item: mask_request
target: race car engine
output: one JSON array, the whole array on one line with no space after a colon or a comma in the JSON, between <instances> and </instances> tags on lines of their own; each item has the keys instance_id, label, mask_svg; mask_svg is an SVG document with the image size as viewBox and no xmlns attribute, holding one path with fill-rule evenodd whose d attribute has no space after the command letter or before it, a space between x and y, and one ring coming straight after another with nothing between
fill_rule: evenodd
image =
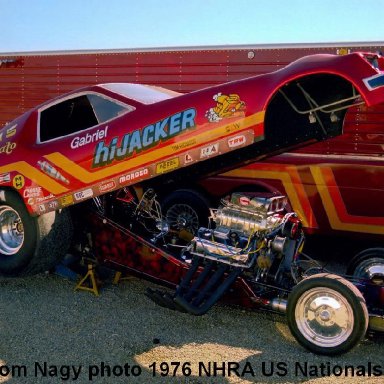
<instances>
[{"instance_id":1,"label":"race car engine","mask_svg":"<svg viewBox=\"0 0 384 384\"><path fill-rule=\"evenodd\" d=\"M291 212L286 212L287 199L283 196L276 196L264 198L250 194L242 193L233 193L229 199L222 201L222 205L217 209L211 209L211 223L210 228L200 228L197 233L187 245L182 247L181 257L189 266L188 270L183 277L173 296L158 290L150 290L147 295L153 300L161 305L199 315L206 313L229 289L241 275L247 276L248 281L268 293L264 292L266 297L271 294L271 308L284 308L280 299L275 300L276 292L270 287L277 286L284 290L289 290L292 285L292 263L300 253L304 239L301 223L296 214Z\"/></svg>"},{"instance_id":2,"label":"race car engine","mask_svg":"<svg viewBox=\"0 0 384 384\"><path fill-rule=\"evenodd\" d=\"M214 225L212 229L206 228L200 228L198 232L189 245L188 250L191 255L215 261L244 269L252 269L255 273L256 280L265 279L273 274L273 278L285 267L289 268L290 263L302 240L301 222L295 213L285 213L287 199L283 196L276 196L269 198L253 197L244 193L233 193L229 200L224 200L221 207L216 210L211 210L211 219ZM285 264L284 259L289 259Z\"/></svg>"},{"instance_id":3,"label":"race car engine","mask_svg":"<svg viewBox=\"0 0 384 384\"><path fill-rule=\"evenodd\" d=\"M232 269L236 268L243 272L251 273L255 281L272 281L281 283L285 272L291 272L291 263L299 251L304 239L301 222L295 213L286 211L287 198L283 196L262 197L251 193L234 193L227 199L222 200L221 206L217 209L211 209L210 222L209 228L201 227L195 235L189 236L187 245L180 245L174 242L175 233L170 230L170 225L163 219L160 206L156 199L156 194L152 189L148 189L137 203L130 193L125 190L115 198L115 203L123 203L122 207L118 206L116 212L122 216L121 222L125 222L128 216L134 219L140 226L135 226L136 231L144 228L146 233L152 235L150 241L154 244L161 242L169 249L173 249L182 259L191 263L193 258L200 259L199 263L209 260L214 263L223 264Z\"/></svg>"}]
</instances>

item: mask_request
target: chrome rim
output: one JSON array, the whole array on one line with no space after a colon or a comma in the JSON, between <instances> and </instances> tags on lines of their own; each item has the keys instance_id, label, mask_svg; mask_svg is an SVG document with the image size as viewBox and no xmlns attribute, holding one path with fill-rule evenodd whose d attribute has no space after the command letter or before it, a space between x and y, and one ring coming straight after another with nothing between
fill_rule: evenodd
<instances>
[{"instance_id":1,"label":"chrome rim","mask_svg":"<svg viewBox=\"0 0 384 384\"><path fill-rule=\"evenodd\" d=\"M168 223L172 228L176 230L180 230L184 229L187 230L193 234L197 233L199 226L199 220L197 212L190 206L185 204L176 204L171 206L168 210L166 215L166 219Z\"/></svg>"},{"instance_id":2,"label":"chrome rim","mask_svg":"<svg viewBox=\"0 0 384 384\"><path fill-rule=\"evenodd\" d=\"M0 206L0 253L4 255L13 255L17 253L23 245L24 241L24 229L22 221L18 213L12 208L8 206Z\"/></svg>"},{"instance_id":3,"label":"chrome rim","mask_svg":"<svg viewBox=\"0 0 384 384\"><path fill-rule=\"evenodd\" d=\"M356 268L354 272L354 276L358 278L366 279L374 282L377 281L383 283L384 279L384 259L379 257L372 257L361 262Z\"/></svg>"},{"instance_id":4,"label":"chrome rim","mask_svg":"<svg viewBox=\"0 0 384 384\"><path fill-rule=\"evenodd\" d=\"M329 288L319 287L307 291L302 295L297 304L295 310L295 317L298 328L303 336L309 341L314 344L321 347L333 347L338 346L345 342L353 332L354 318L352 307L344 296L338 292Z\"/></svg>"}]
</instances>

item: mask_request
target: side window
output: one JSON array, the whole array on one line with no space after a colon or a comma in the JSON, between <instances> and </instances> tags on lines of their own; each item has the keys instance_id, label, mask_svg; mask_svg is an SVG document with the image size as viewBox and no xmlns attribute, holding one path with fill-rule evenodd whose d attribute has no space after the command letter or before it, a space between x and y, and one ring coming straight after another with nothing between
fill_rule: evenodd
<instances>
[{"instance_id":1,"label":"side window","mask_svg":"<svg viewBox=\"0 0 384 384\"><path fill-rule=\"evenodd\" d=\"M102 123L123 114L129 110L133 110L128 108L130 107L119 104L112 101L113 100L106 99L96 94L89 94L88 98L93 107L95 113L99 123Z\"/></svg>"},{"instance_id":2,"label":"side window","mask_svg":"<svg viewBox=\"0 0 384 384\"><path fill-rule=\"evenodd\" d=\"M132 110L132 107L126 106L92 93L92 94L78 96L71 99L67 99L40 112L40 142L44 142L50 140L70 135L87 129L102 123Z\"/></svg>"}]
</instances>

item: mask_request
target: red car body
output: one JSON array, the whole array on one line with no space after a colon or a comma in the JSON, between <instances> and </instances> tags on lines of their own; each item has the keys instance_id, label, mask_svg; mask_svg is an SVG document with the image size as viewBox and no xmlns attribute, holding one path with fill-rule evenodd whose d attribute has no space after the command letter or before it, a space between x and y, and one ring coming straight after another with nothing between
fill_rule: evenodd
<instances>
[{"instance_id":1,"label":"red car body","mask_svg":"<svg viewBox=\"0 0 384 384\"><path fill-rule=\"evenodd\" d=\"M223 196L235 190L251 190L264 193L274 191L288 196L291 206L299 215L309 233L343 235L352 239L361 238L352 253L358 252L356 248L383 244L383 209L375 202L383 199L381 156L383 143L382 128L384 121L383 104L369 107L363 105L351 109L344 120L342 135L301 149L297 155L294 151L271 158L265 163L258 161L241 168L232 170L221 176L201 180L197 185L184 178L171 188L193 189L215 203ZM24 112L45 101L77 88L104 82L127 82L156 85L184 93L201 88L277 70L306 55L317 53L344 55L348 53L361 51L378 52L383 51L382 43L358 43L345 44L333 43L326 44L266 45L196 47L185 47L165 49L140 49L136 50L11 53L0 54L0 127ZM370 242L364 245L361 240ZM323 171L329 176L324 178Z\"/></svg>"},{"instance_id":2,"label":"red car body","mask_svg":"<svg viewBox=\"0 0 384 384\"><path fill-rule=\"evenodd\" d=\"M381 57L355 53L344 56L318 55L301 59L283 69L273 73L233 82L183 95L133 85L128 86L131 97L124 96L121 85L111 85L88 87L68 94L39 106L6 125L0 133L2 141L0 170L2 187L15 189L23 199L30 212L37 215L71 205L130 184L205 160L265 139L265 117L268 105L277 91L292 81L309 76L325 74L337 77L351 83L369 106L383 102L382 77L379 68L383 66ZM111 101L122 108L123 115L108 119L104 122L82 122L78 117L75 125L69 133L57 131L58 120L62 120L67 112L57 111L61 104L67 108L71 101L88 94L98 96L103 100ZM241 99L238 108L232 108L231 114L214 118L209 116L209 111L218 107L217 95L236 95ZM84 108L79 100L78 104L69 108ZM83 118L85 113L77 110L67 113L82 114ZM377 68L372 64L374 59L377 63Z\"/></svg>"}]
</instances>

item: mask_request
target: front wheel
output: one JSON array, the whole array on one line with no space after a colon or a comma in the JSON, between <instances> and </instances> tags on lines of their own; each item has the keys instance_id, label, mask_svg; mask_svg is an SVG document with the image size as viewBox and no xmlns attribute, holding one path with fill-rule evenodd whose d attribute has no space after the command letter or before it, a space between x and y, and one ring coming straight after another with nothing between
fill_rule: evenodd
<instances>
[{"instance_id":1,"label":"front wheel","mask_svg":"<svg viewBox=\"0 0 384 384\"><path fill-rule=\"evenodd\" d=\"M49 269L55 265L65 254L71 242L72 234L72 225L68 210L58 212L54 211L37 217L30 216L21 198L15 193L6 189L2 194L2 198L0 204L0 275L5 276L16 276L27 275L41 272Z\"/></svg>"},{"instance_id":2,"label":"front wheel","mask_svg":"<svg viewBox=\"0 0 384 384\"><path fill-rule=\"evenodd\" d=\"M334 355L343 353L354 347L365 335L368 325L368 313L364 298L358 289L351 283L340 276L322 273L311 276L301 281L292 291L288 299L287 314L288 325L293 335L302 346L315 353L325 355Z\"/></svg>"}]
</instances>

